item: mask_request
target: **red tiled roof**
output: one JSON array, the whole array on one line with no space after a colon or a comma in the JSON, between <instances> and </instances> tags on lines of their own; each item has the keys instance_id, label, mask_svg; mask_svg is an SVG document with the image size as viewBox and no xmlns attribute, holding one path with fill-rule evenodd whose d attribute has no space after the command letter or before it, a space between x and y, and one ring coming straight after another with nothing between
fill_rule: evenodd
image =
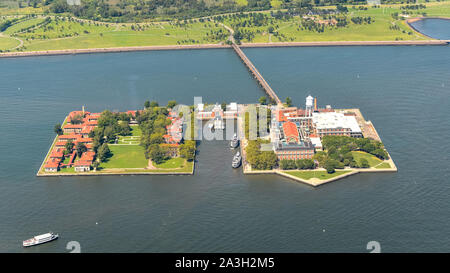
<instances>
[{"instance_id":1,"label":"red tiled roof","mask_svg":"<svg viewBox=\"0 0 450 273\"><path fill-rule=\"evenodd\" d=\"M82 143L92 143L93 139L91 138L83 138L79 137L77 140L77 142Z\"/></svg>"},{"instance_id":2,"label":"red tiled roof","mask_svg":"<svg viewBox=\"0 0 450 273\"><path fill-rule=\"evenodd\" d=\"M74 134L71 134L67 135L61 135L57 138L60 139L76 139L80 137L80 135Z\"/></svg>"},{"instance_id":3,"label":"red tiled roof","mask_svg":"<svg viewBox=\"0 0 450 273\"><path fill-rule=\"evenodd\" d=\"M283 122L287 121L287 119L285 115L284 116L284 112L280 111L278 111L278 113L277 118L278 122Z\"/></svg>"},{"instance_id":4,"label":"red tiled roof","mask_svg":"<svg viewBox=\"0 0 450 273\"><path fill-rule=\"evenodd\" d=\"M91 151L86 151L88 152L83 153L80 159L80 161L93 161L93 160L95 156L95 152Z\"/></svg>"},{"instance_id":5,"label":"red tiled roof","mask_svg":"<svg viewBox=\"0 0 450 273\"><path fill-rule=\"evenodd\" d=\"M93 161L82 161L81 160L77 161L74 165L75 167L86 166L90 166L92 162Z\"/></svg>"},{"instance_id":6,"label":"red tiled roof","mask_svg":"<svg viewBox=\"0 0 450 273\"><path fill-rule=\"evenodd\" d=\"M49 159L44 167L45 168L56 168L58 167L60 162L61 162L61 159L55 158L51 159Z\"/></svg>"},{"instance_id":7,"label":"red tiled roof","mask_svg":"<svg viewBox=\"0 0 450 273\"><path fill-rule=\"evenodd\" d=\"M65 129L79 129L83 128L84 125L80 124L67 124L62 128Z\"/></svg>"},{"instance_id":8,"label":"red tiled roof","mask_svg":"<svg viewBox=\"0 0 450 273\"><path fill-rule=\"evenodd\" d=\"M59 141L57 142L56 142L55 146L66 146L64 145L68 142L63 141Z\"/></svg>"},{"instance_id":9,"label":"red tiled roof","mask_svg":"<svg viewBox=\"0 0 450 273\"><path fill-rule=\"evenodd\" d=\"M297 142L299 141L299 135L297 127L295 123L291 122L286 122L284 123L283 124L283 129L285 136L286 140L289 142L293 140Z\"/></svg>"},{"instance_id":10,"label":"red tiled roof","mask_svg":"<svg viewBox=\"0 0 450 273\"><path fill-rule=\"evenodd\" d=\"M92 126L86 126L81 130L81 134L88 134L95 128Z\"/></svg>"},{"instance_id":11,"label":"red tiled roof","mask_svg":"<svg viewBox=\"0 0 450 273\"><path fill-rule=\"evenodd\" d=\"M91 126L97 126L98 124L98 120L90 120L92 121L88 121L84 123L84 125Z\"/></svg>"},{"instance_id":12,"label":"red tiled roof","mask_svg":"<svg viewBox=\"0 0 450 273\"><path fill-rule=\"evenodd\" d=\"M129 115L131 114L134 118L136 115L136 111L130 110L125 112Z\"/></svg>"},{"instance_id":13,"label":"red tiled roof","mask_svg":"<svg viewBox=\"0 0 450 273\"><path fill-rule=\"evenodd\" d=\"M59 165L59 163L51 161L52 162L47 162L47 164L43 167L46 168L57 168Z\"/></svg>"},{"instance_id":14,"label":"red tiled roof","mask_svg":"<svg viewBox=\"0 0 450 273\"><path fill-rule=\"evenodd\" d=\"M62 158L64 155L63 151L65 150L63 149L54 149L51 154L50 157L53 158Z\"/></svg>"},{"instance_id":15,"label":"red tiled roof","mask_svg":"<svg viewBox=\"0 0 450 273\"><path fill-rule=\"evenodd\" d=\"M177 147L181 144L175 143L171 144L173 143L164 143L159 145L164 146L173 147Z\"/></svg>"}]
</instances>

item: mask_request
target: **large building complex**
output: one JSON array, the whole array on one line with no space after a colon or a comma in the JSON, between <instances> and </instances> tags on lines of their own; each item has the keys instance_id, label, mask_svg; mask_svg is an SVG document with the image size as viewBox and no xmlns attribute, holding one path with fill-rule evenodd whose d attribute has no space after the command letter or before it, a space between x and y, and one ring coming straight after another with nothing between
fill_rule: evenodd
<instances>
[{"instance_id":1,"label":"large building complex","mask_svg":"<svg viewBox=\"0 0 450 273\"><path fill-rule=\"evenodd\" d=\"M304 109L295 107L287 107L274 106L272 109L273 114L271 125L271 137L273 148L275 152L280 160L285 159L293 160L304 159L311 159L314 155L315 151L322 150L321 137L329 135L342 135L354 137L362 137L362 133L354 114L338 112L329 105L324 108L318 108L317 103L317 99L309 95L306 99L306 104Z\"/></svg>"}]
</instances>

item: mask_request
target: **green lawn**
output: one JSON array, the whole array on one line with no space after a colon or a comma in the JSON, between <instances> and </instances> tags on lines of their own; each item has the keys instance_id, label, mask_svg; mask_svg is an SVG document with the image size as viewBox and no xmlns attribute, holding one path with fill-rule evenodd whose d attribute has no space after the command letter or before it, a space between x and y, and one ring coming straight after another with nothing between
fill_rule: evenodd
<instances>
[{"instance_id":1,"label":"green lawn","mask_svg":"<svg viewBox=\"0 0 450 273\"><path fill-rule=\"evenodd\" d=\"M371 168L372 167L373 167L383 162L383 161L376 157L372 155L365 152L359 151L353 151L351 152L356 162L359 164L361 159L364 158L367 160Z\"/></svg>"},{"instance_id":2,"label":"green lawn","mask_svg":"<svg viewBox=\"0 0 450 273\"><path fill-rule=\"evenodd\" d=\"M29 51L116 47L203 44L224 42L229 34L221 25L211 21L200 22L195 20L188 22L181 21L163 22L149 22L137 24L129 23L105 23L99 22L70 20L65 16L50 14L31 18L25 18L5 31L4 35L13 34L24 41L24 46L16 50ZM428 38L415 32L403 20L392 18L393 13L405 13L399 8L406 5L384 5L380 8L368 7L368 10L361 10L348 5L349 12L345 16L348 22L347 27L324 26L324 32L311 31L300 27L305 19L297 16L287 19L278 19L270 16L270 11L263 11L268 17L263 24L255 23L250 17L242 18L234 17L225 19L223 23L236 29L239 24L241 32L254 33L248 38L244 37L243 42L257 43L278 42L348 41L407 40L423 40ZM450 1L426 3L427 8L418 10L408 10L410 17L419 17L425 12L427 16L450 17ZM0 9L0 14L3 14L2 20L34 13L42 13L42 9L22 8L24 9ZM0 37L0 50L10 50L20 45L19 41L6 37ZM367 18L371 17L372 23L355 24L350 18L359 17ZM38 26L25 32L18 33L21 29L38 24ZM238 4L243 6L248 5L248 0L234 0ZM271 6L276 7L282 2L278 0L271 0ZM39 24L47 17L52 18L50 23ZM268 30L269 26L273 26L275 34L269 35ZM318 7L322 8L336 8L334 7Z\"/></svg>"},{"instance_id":3,"label":"green lawn","mask_svg":"<svg viewBox=\"0 0 450 273\"><path fill-rule=\"evenodd\" d=\"M17 40L13 38L8 37L4 37L0 36L0 50L9 50L14 48L20 44L21 43Z\"/></svg>"},{"instance_id":4,"label":"green lawn","mask_svg":"<svg viewBox=\"0 0 450 273\"><path fill-rule=\"evenodd\" d=\"M70 155L67 155L64 159L65 160L61 163L65 164L68 164L70 161Z\"/></svg>"},{"instance_id":5,"label":"green lawn","mask_svg":"<svg viewBox=\"0 0 450 273\"><path fill-rule=\"evenodd\" d=\"M101 168L144 168L148 166L148 161L145 157L144 152L144 148L138 145L109 145L110 150L112 155L107 162L102 162L100 165Z\"/></svg>"},{"instance_id":6,"label":"green lawn","mask_svg":"<svg viewBox=\"0 0 450 273\"><path fill-rule=\"evenodd\" d=\"M132 125L131 127L130 125L132 136L141 136L142 134L142 132L139 126L137 125Z\"/></svg>"},{"instance_id":7,"label":"green lawn","mask_svg":"<svg viewBox=\"0 0 450 273\"><path fill-rule=\"evenodd\" d=\"M25 43L26 51L69 49L94 48L114 47L143 46L172 45L218 43L219 41L207 35L212 31L220 30L227 32L224 28L211 22L206 22L202 23L198 22L189 23L181 26L169 23L164 23L140 24L138 29L137 25L123 24L102 24L70 22L60 20L57 25L54 20L48 25L37 29L29 33L20 34L19 37L27 39Z\"/></svg>"},{"instance_id":8,"label":"green lawn","mask_svg":"<svg viewBox=\"0 0 450 273\"><path fill-rule=\"evenodd\" d=\"M386 162L385 162L383 163L382 163L374 168L378 169L386 169L391 168L390 164Z\"/></svg>"},{"instance_id":9,"label":"green lawn","mask_svg":"<svg viewBox=\"0 0 450 273\"><path fill-rule=\"evenodd\" d=\"M240 6L247 6L248 5L248 1L246 0L233 0Z\"/></svg>"},{"instance_id":10,"label":"green lawn","mask_svg":"<svg viewBox=\"0 0 450 273\"><path fill-rule=\"evenodd\" d=\"M339 176L350 172L349 170L336 170L333 174L329 174L325 171L283 171L283 172L294 176L303 179L308 180L312 178L317 178L321 180L324 180Z\"/></svg>"},{"instance_id":11,"label":"green lawn","mask_svg":"<svg viewBox=\"0 0 450 273\"><path fill-rule=\"evenodd\" d=\"M60 168L59 172L62 173L76 173L74 167L70 167L72 168Z\"/></svg>"},{"instance_id":12,"label":"green lawn","mask_svg":"<svg viewBox=\"0 0 450 273\"><path fill-rule=\"evenodd\" d=\"M172 158L160 164L153 163L153 166L163 169L170 169L179 168L183 167L183 166L186 161L185 159L179 157L177 158Z\"/></svg>"},{"instance_id":13,"label":"green lawn","mask_svg":"<svg viewBox=\"0 0 450 273\"><path fill-rule=\"evenodd\" d=\"M9 27L9 28L4 31L4 33L10 35L23 30L30 27L36 26L40 24L44 21L44 18L35 18L31 19L26 19L19 22Z\"/></svg>"}]
</instances>

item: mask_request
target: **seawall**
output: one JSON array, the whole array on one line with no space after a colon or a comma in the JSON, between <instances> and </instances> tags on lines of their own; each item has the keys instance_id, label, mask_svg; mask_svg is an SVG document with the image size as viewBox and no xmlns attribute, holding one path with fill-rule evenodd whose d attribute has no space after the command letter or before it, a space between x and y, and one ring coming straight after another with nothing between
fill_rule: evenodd
<instances>
[{"instance_id":1,"label":"seawall","mask_svg":"<svg viewBox=\"0 0 450 273\"><path fill-rule=\"evenodd\" d=\"M231 48L231 45L213 44L203 44L199 45L178 45L156 46L117 47L107 48L72 49L60 50L35 51L19 52L12 52L0 53L0 58L28 57L35 56L71 55L78 54L107 53L133 52L140 51L169 50L180 50L203 49L210 49ZM423 46L428 45L448 45L449 41L433 40L419 40L417 41L335 41L313 42L291 42L269 43L244 43L239 46L243 48L254 48L277 47L306 47L329 46L400 46L411 45L409 46L419 45Z\"/></svg>"}]
</instances>

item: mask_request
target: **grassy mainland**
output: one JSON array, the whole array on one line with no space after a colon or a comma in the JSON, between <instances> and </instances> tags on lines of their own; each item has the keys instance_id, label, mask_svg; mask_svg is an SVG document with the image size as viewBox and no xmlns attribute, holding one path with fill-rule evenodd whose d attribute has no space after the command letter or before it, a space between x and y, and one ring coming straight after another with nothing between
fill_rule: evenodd
<instances>
[{"instance_id":1,"label":"grassy mainland","mask_svg":"<svg viewBox=\"0 0 450 273\"><path fill-rule=\"evenodd\" d=\"M109 13L85 13L76 12L75 8L55 9L57 0L48 5L46 1L35 0L36 5L17 4L19 1L10 0L0 6L0 51L5 52L34 51L145 46L225 44L230 34L226 27L233 29L235 38L238 42L247 43L316 42L341 41L411 41L431 39L410 28L405 20L420 17L450 17L450 1L409 3L395 2L379 6L357 5L349 1L344 1L347 5L316 6L307 1L283 1L263 1L266 5L252 6L254 1L236 0L235 6L212 6L201 10L197 7L183 9L162 9L160 13L138 14L131 13L127 15L114 5L108 6ZM82 0L83 4L91 2L96 4L96 0ZM116 11L125 14L118 17Z\"/></svg>"}]
</instances>

